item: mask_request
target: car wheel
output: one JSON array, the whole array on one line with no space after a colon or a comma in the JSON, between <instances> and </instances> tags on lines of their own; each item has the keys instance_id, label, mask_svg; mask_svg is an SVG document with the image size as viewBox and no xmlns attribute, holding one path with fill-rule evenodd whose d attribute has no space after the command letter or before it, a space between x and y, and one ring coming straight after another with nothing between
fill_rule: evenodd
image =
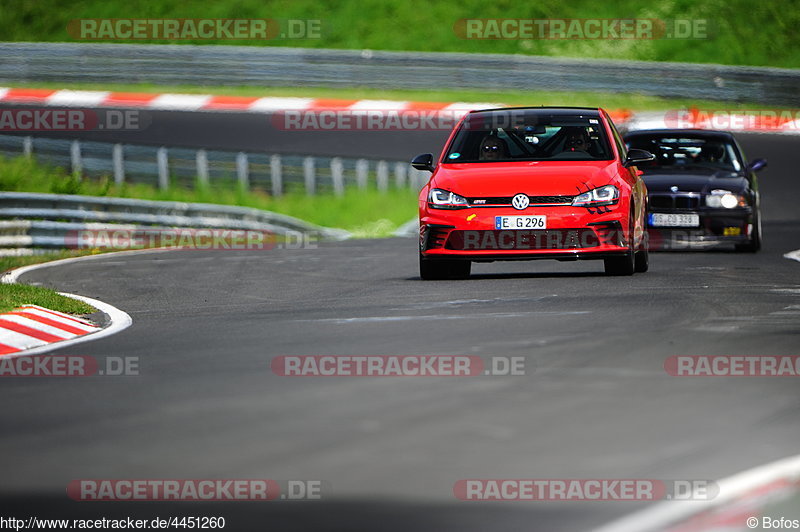
<instances>
[{"instance_id":1,"label":"car wheel","mask_svg":"<svg viewBox=\"0 0 800 532\"><path fill-rule=\"evenodd\" d=\"M636 262L633 238L633 230L629 230L629 248L628 252L621 256L604 259L604 267L606 275L619 276L628 276L633 275L636 270ZM633 218L631 217L629 222L633 223Z\"/></svg>"},{"instance_id":2,"label":"car wheel","mask_svg":"<svg viewBox=\"0 0 800 532\"><path fill-rule=\"evenodd\" d=\"M753 253L758 252L761 248L761 227L760 214L756 219L754 226L753 233L749 242L735 245L735 250L738 252L748 252Z\"/></svg>"},{"instance_id":3,"label":"car wheel","mask_svg":"<svg viewBox=\"0 0 800 532\"><path fill-rule=\"evenodd\" d=\"M425 259L420 253L419 262L420 277L425 280L463 279L469 277L471 270L471 261L465 260L431 260Z\"/></svg>"}]
</instances>

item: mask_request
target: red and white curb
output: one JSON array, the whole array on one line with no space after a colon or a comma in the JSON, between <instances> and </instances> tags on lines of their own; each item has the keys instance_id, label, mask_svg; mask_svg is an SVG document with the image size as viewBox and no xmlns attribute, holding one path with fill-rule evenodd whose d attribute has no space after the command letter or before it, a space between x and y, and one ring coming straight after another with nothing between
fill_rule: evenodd
<instances>
[{"instance_id":1,"label":"red and white curb","mask_svg":"<svg viewBox=\"0 0 800 532\"><path fill-rule=\"evenodd\" d=\"M84 319L32 305L23 306L9 313L0 314L0 358L35 355L84 342L106 337L128 328L132 323L131 317L123 311L102 301L74 294L61 293L61 295L82 301L107 315L109 323L104 327L100 327ZM99 256L100 255L62 259L57 261L26 266L5 273L0 280L0 284L9 284L16 283L22 274L38 269Z\"/></svg>"},{"instance_id":2,"label":"red and white curb","mask_svg":"<svg viewBox=\"0 0 800 532\"><path fill-rule=\"evenodd\" d=\"M504 107L503 104L487 102L431 102L362 99L358 100L290 97L256 97L116 92L104 91L61 90L26 88L0 88L0 103L9 103L63 107L96 107L131 108L152 110L199 111L232 111L256 113L271 113L281 111L306 111L310 112L327 111L364 111L390 113L416 112L421 113L445 113L460 116L472 110ZM624 110L613 110L608 112L616 123L622 123L630 118L631 112Z\"/></svg>"},{"instance_id":3,"label":"red and white curb","mask_svg":"<svg viewBox=\"0 0 800 532\"><path fill-rule=\"evenodd\" d=\"M12 312L0 314L0 355L6 355L21 352L25 350L71 339L96 332L102 328L86 320L63 313L32 305L28 305L16 309Z\"/></svg>"},{"instance_id":4,"label":"red and white curb","mask_svg":"<svg viewBox=\"0 0 800 532\"><path fill-rule=\"evenodd\" d=\"M733 132L800 134L800 113L793 111L764 110L758 111L741 111L682 109L680 110L638 112L632 115L625 125L630 130L659 129L708 129L723 130Z\"/></svg>"},{"instance_id":5,"label":"red and white curb","mask_svg":"<svg viewBox=\"0 0 800 532\"><path fill-rule=\"evenodd\" d=\"M595 528L592 532L662 532L666 530L673 532L739 531L758 527L747 520L755 518L757 522L761 511L775 497L796 495L800 480L800 455L796 455L747 470L717 482L720 491L715 498L703 500L674 500L657 503L599 528Z\"/></svg>"},{"instance_id":6,"label":"red and white curb","mask_svg":"<svg viewBox=\"0 0 800 532\"><path fill-rule=\"evenodd\" d=\"M330 111L364 111L388 113L445 113L458 116L476 109L503 107L503 104L484 102L430 102L363 99L358 100L296 97L256 97L191 94L149 93L0 87L0 103L62 107L111 108L129 108L166 111L211 112L227 111L257 113L272 113L280 111L305 111L309 112ZM617 125L624 125L629 129L722 129L727 131L800 134L800 120L796 111L782 110L743 111L682 109L648 112L634 112L624 109L607 111Z\"/></svg>"},{"instance_id":7,"label":"red and white curb","mask_svg":"<svg viewBox=\"0 0 800 532\"><path fill-rule=\"evenodd\" d=\"M356 111L360 110L393 111L422 111L467 112L474 109L497 107L497 103L431 102L397 101L391 100L355 100L288 97L259 97L142 93L99 91L59 90L27 88L0 88L0 102L4 103L33 104L64 107L125 107L155 110L202 111L238 111L271 113L276 111L297 110L305 111L342 110Z\"/></svg>"}]
</instances>

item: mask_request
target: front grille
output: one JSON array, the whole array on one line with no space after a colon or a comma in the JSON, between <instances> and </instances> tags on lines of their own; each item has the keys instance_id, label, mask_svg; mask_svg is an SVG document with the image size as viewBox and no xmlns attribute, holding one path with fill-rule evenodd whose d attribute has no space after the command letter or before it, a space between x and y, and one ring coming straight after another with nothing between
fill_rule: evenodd
<instances>
[{"instance_id":1,"label":"front grille","mask_svg":"<svg viewBox=\"0 0 800 532\"><path fill-rule=\"evenodd\" d=\"M696 209L699 205L699 198L695 197L683 196L678 196L674 198L675 204L675 208L680 209Z\"/></svg>"},{"instance_id":2,"label":"front grille","mask_svg":"<svg viewBox=\"0 0 800 532\"><path fill-rule=\"evenodd\" d=\"M650 207L656 209L663 209L667 210L678 209L693 210L699 207L700 200L699 195L677 194L673 195L667 194L650 194L649 201Z\"/></svg>"},{"instance_id":3,"label":"front grille","mask_svg":"<svg viewBox=\"0 0 800 532\"><path fill-rule=\"evenodd\" d=\"M455 230L450 233L444 248L455 250L523 250L546 249L575 249L597 247L600 243L596 233L592 229L584 228L577 229L521 230Z\"/></svg>"},{"instance_id":4,"label":"front grille","mask_svg":"<svg viewBox=\"0 0 800 532\"><path fill-rule=\"evenodd\" d=\"M531 205L551 205L570 204L573 200L574 196L558 195L550 195L546 196L528 196ZM486 206L498 206L511 205L512 197L472 197L467 199L470 205L475 207Z\"/></svg>"}]
</instances>

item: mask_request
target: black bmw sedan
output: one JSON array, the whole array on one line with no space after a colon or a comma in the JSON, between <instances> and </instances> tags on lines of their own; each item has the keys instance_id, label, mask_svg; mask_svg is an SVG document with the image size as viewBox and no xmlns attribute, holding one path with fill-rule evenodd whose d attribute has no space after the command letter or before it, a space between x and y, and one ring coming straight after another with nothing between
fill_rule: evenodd
<instances>
[{"instance_id":1,"label":"black bmw sedan","mask_svg":"<svg viewBox=\"0 0 800 532\"><path fill-rule=\"evenodd\" d=\"M756 172L766 166L766 159L748 161L733 135L728 132L708 130L634 130L624 136L628 149L643 149L655 155L655 160L638 164L648 190L649 210L647 223L651 250L705 248L734 244L736 251L757 252L761 246L760 200Z\"/></svg>"}]
</instances>

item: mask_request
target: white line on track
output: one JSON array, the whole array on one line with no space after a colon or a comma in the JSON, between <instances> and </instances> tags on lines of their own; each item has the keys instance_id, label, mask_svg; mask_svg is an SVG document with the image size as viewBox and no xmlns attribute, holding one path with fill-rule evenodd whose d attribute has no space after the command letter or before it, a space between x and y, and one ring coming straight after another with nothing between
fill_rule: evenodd
<instances>
[{"instance_id":1,"label":"white line on track","mask_svg":"<svg viewBox=\"0 0 800 532\"><path fill-rule=\"evenodd\" d=\"M699 513L723 506L752 491L782 479L791 479L795 482L800 476L800 455L795 455L744 471L719 481L719 494L714 498L709 500L675 501L664 501L627 516L592 531L595 532L656 532L670 525L682 522Z\"/></svg>"},{"instance_id":2,"label":"white line on track","mask_svg":"<svg viewBox=\"0 0 800 532\"><path fill-rule=\"evenodd\" d=\"M787 253L782 256L787 259L794 260L800 262L800 249Z\"/></svg>"},{"instance_id":3,"label":"white line on track","mask_svg":"<svg viewBox=\"0 0 800 532\"><path fill-rule=\"evenodd\" d=\"M335 318L312 319L290 320L296 322L330 323L339 324L381 322L411 321L414 320L446 320L469 319L513 318L537 315L573 315L590 314L592 311L533 311L531 312L507 313L491 313L460 315L426 315L404 316L375 316L369 317Z\"/></svg>"}]
</instances>

